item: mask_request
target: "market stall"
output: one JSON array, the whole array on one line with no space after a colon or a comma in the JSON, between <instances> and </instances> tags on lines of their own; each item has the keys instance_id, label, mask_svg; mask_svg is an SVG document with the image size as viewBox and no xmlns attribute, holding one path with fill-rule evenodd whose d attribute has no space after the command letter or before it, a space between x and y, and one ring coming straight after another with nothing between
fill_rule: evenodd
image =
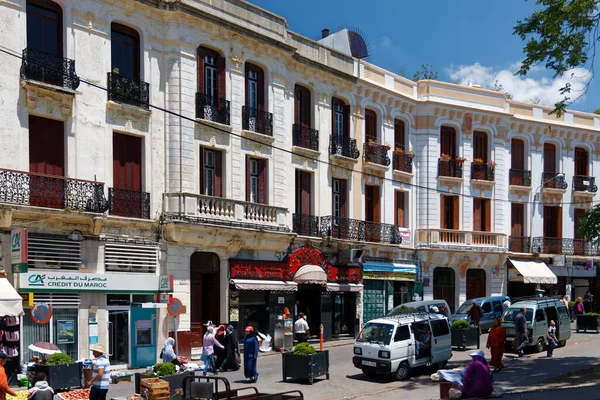
<instances>
[{"instance_id":1,"label":"market stall","mask_svg":"<svg viewBox=\"0 0 600 400\"><path fill-rule=\"evenodd\" d=\"M8 355L11 360L5 368L8 379L9 385L15 385L17 382L17 375L19 371L20 359L19 351L20 347L20 316L23 315L22 298L17 292L6 278L0 278L0 350Z\"/></svg>"}]
</instances>

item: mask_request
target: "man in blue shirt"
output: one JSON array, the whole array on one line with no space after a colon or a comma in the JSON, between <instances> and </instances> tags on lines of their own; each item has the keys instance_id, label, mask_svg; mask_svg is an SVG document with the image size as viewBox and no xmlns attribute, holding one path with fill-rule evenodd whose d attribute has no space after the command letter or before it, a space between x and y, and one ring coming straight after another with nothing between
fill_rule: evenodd
<instances>
[{"instance_id":1,"label":"man in blue shirt","mask_svg":"<svg viewBox=\"0 0 600 400\"><path fill-rule=\"evenodd\" d=\"M106 400L107 393L109 388L110 378L109 367L110 369L110 364L104 353L104 346L100 344L95 344L91 349L95 359L93 363L93 371L92 378L87 385L91 386L89 400Z\"/></svg>"},{"instance_id":2,"label":"man in blue shirt","mask_svg":"<svg viewBox=\"0 0 600 400\"><path fill-rule=\"evenodd\" d=\"M429 331L429 325L423 325L423 331L418 339L415 340L416 358L419 359L423 353L426 353L430 346L431 335Z\"/></svg>"}]
</instances>

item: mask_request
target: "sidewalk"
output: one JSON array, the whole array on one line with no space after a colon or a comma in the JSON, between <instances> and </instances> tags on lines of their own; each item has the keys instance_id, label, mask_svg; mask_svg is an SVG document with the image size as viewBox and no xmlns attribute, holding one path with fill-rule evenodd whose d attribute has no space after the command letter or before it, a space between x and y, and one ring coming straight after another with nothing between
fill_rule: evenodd
<instances>
[{"instance_id":1,"label":"sidewalk","mask_svg":"<svg viewBox=\"0 0 600 400\"><path fill-rule=\"evenodd\" d=\"M504 393L501 398L505 400L538 400L561 399L583 399L592 400L600 398L600 386L583 386L581 387L577 387L561 389L546 390L526 391L514 393Z\"/></svg>"}]
</instances>

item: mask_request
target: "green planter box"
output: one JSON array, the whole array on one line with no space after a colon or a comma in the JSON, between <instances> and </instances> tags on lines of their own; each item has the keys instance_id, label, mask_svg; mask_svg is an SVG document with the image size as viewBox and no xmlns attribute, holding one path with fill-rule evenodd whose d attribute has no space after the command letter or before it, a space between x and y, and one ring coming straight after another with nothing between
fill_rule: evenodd
<instances>
[{"instance_id":1,"label":"green planter box","mask_svg":"<svg viewBox=\"0 0 600 400\"><path fill-rule=\"evenodd\" d=\"M578 333L581 329L585 332L588 330L599 332L600 328L600 316L580 314L581 315L577 315L577 323L576 330Z\"/></svg>"},{"instance_id":2,"label":"green planter box","mask_svg":"<svg viewBox=\"0 0 600 400\"><path fill-rule=\"evenodd\" d=\"M40 371L46 373L48 384L57 391L66 390L70 388L82 388L82 363L73 363L73 364L59 365L52 366L46 365L38 365L35 370L36 372Z\"/></svg>"},{"instance_id":3,"label":"green planter box","mask_svg":"<svg viewBox=\"0 0 600 400\"><path fill-rule=\"evenodd\" d=\"M473 346L477 346L478 350L480 347L480 338L478 328L474 327L465 329L461 329L451 328L451 346L454 347L460 348L464 350L468 347Z\"/></svg>"},{"instance_id":4,"label":"green planter box","mask_svg":"<svg viewBox=\"0 0 600 400\"><path fill-rule=\"evenodd\" d=\"M329 355L328 350L324 350L312 355L295 355L291 352L282 353L282 373L283 381L287 381L287 378L298 379L304 379L308 380L309 384L313 384L314 378L325 375L327 380L329 377Z\"/></svg>"}]
</instances>

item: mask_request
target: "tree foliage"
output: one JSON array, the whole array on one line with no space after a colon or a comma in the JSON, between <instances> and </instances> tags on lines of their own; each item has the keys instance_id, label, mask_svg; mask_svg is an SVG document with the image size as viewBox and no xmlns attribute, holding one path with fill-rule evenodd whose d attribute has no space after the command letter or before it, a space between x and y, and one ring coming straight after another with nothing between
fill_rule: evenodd
<instances>
[{"instance_id":1,"label":"tree foliage","mask_svg":"<svg viewBox=\"0 0 600 400\"><path fill-rule=\"evenodd\" d=\"M592 63L591 69L593 74L593 61L595 54L595 44L599 40L598 31L600 19L600 13L598 9L600 0L536 0L536 4L541 7L524 20L519 20L514 28L513 34L520 36L522 40L527 42L524 48L525 57L517 74L523 76L536 66L542 64L553 73L555 78L576 67L584 67L590 59ZM558 91L565 97L555 104L554 111L559 117L571 102L571 85L567 83ZM580 95L584 94L588 87L587 85Z\"/></svg>"},{"instance_id":2,"label":"tree foliage","mask_svg":"<svg viewBox=\"0 0 600 400\"><path fill-rule=\"evenodd\" d=\"M600 243L600 204L597 204L586 212L582 218L581 224L579 226L580 233L588 240L596 244Z\"/></svg>"},{"instance_id":3,"label":"tree foliage","mask_svg":"<svg viewBox=\"0 0 600 400\"><path fill-rule=\"evenodd\" d=\"M433 70L432 66L428 64L422 64L419 70L416 71L413 75L413 79L414 81L425 80L437 80L438 78L438 74L437 72Z\"/></svg>"}]
</instances>

